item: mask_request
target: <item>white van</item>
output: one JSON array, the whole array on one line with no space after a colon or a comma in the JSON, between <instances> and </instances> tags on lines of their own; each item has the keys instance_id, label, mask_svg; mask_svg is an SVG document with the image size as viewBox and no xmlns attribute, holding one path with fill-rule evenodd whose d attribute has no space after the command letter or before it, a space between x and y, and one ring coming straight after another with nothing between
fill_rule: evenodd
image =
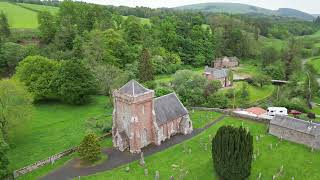
<instances>
[{"instance_id":1,"label":"white van","mask_svg":"<svg viewBox=\"0 0 320 180\"><path fill-rule=\"evenodd\" d=\"M271 116L280 115L286 116L288 115L288 111L287 108L283 107L268 107L267 111L267 115Z\"/></svg>"}]
</instances>

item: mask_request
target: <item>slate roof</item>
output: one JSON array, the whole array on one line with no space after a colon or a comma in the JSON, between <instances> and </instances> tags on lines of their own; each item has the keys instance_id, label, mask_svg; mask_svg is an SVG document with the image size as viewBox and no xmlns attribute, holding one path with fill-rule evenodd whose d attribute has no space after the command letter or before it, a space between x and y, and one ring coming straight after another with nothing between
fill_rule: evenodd
<instances>
[{"instance_id":1,"label":"slate roof","mask_svg":"<svg viewBox=\"0 0 320 180\"><path fill-rule=\"evenodd\" d=\"M270 124L276 125L282 127L294 130L299 132L308 134L316 136L320 135L320 124L312 123L299 119L286 116L276 115L275 116L270 122Z\"/></svg>"},{"instance_id":2,"label":"slate roof","mask_svg":"<svg viewBox=\"0 0 320 180\"><path fill-rule=\"evenodd\" d=\"M207 66L205 68L205 72L206 74L210 74L214 76L216 78L223 78L227 77L228 73L229 70L227 69L223 69L211 68Z\"/></svg>"},{"instance_id":3,"label":"slate roof","mask_svg":"<svg viewBox=\"0 0 320 180\"><path fill-rule=\"evenodd\" d=\"M132 96L145 93L146 92L151 91L151 90L144 87L136 81L135 80L131 80L119 89L119 92L125 94L132 95Z\"/></svg>"},{"instance_id":4,"label":"slate roof","mask_svg":"<svg viewBox=\"0 0 320 180\"><path fill-rule=\"evenodd\" d=\"M171 121L188 114L188 112L178 98L175 93L170 93L172 94L165 95L154 99L154 108L156 117L156 121L158 125L161 125L169 121Z\"/></svg>"}]
</instances>

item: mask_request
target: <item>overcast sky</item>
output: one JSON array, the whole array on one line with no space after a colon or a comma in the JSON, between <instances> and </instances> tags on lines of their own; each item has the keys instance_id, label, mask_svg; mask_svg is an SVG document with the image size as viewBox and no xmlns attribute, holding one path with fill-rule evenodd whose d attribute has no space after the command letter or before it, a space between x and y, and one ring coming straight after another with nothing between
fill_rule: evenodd
<instances>
[{"instance_id":1,"label":"overcast sky","mask_svg":"<svg viewBox=\"0 0 320 180\"><path fill-rule=\"evenodd\" d=\"M275 10L279 8L292 8L315 14L320 14L320 0L222 0L218 1L212 0L82 0L82 1L94 3L98 4L113 5L117 6L122 5L133 7L138 6L142 6L154 8L163 7L174 7L178 6L198 3L213 2L226 2L241 3L253 5L269 9Z\"/></svg>"}]
</instances>

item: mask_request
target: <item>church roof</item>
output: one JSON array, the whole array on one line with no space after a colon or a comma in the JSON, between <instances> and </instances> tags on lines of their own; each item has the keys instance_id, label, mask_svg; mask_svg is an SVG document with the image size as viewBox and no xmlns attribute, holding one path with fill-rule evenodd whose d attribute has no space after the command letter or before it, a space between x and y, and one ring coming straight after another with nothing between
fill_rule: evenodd
<instances>
[{"instance_id":1,"label":"church roof","mask_svg":"<svg viewBox=\"0 0 320 180\"><path fill-rule=\"evenodd\" d=\"M186 108L183 105L178 98L175 93L170 93L172 94L165 95L154 99L154 108L156 117L156 121L158 125L161 125L169 121L171 121L188 114L188 112Z\"/></svg>"},{"instance_id":2,"label":"church roof","mask_svg":"<svg viewBox=\"0 0 320 180\"><path fill-rule=\"evenodd\" d=\"M148 89L144 87L136 81L134 80L130 80L130 81L120 88L119 91L121 93L130 95L135 96L133 95L143 94L143 93L151 91L151 90Z\"/></svg>"},{"instance_id":3,"label":"church roof","mask_svg":"<svg viewBox=\"0 0 320 180\"><path fill-rule=\"evenodd\" d=\"M223 69L211 68L207 66L205 68L205 73L213 75L215 78L224 78L228 76L228 71L230 70L226 69Z\"/></svg>"},{"instance_id":4,"label":"church roof","mask_svg":"<svg viewBox=\"0 0 320 180\"><path fill-rule=\"evenodd\" d=\"M320 135L320 124L313 123L303 120L286 116L276 115L270 122L270 124L276 125L281 127L286 128L300 132L316 136Z\"/></svg>"}]
</instances>

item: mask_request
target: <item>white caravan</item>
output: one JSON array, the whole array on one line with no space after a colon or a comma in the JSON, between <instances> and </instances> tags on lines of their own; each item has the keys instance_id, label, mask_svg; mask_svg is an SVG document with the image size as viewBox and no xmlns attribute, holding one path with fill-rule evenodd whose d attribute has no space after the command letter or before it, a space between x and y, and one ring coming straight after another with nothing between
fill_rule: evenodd
<instances>
[{"instance_id":1,"label":"white caravan","mask_svg":"<svg viewBox=\"0 0 320 180\"><path fill-rule=\"evenodd\" d=\"M286 116L288 115L288 111L287 108L283 107L268 107L267 111L267 115L272 116L279 115Z\"/></svg>"}]
</instances>

